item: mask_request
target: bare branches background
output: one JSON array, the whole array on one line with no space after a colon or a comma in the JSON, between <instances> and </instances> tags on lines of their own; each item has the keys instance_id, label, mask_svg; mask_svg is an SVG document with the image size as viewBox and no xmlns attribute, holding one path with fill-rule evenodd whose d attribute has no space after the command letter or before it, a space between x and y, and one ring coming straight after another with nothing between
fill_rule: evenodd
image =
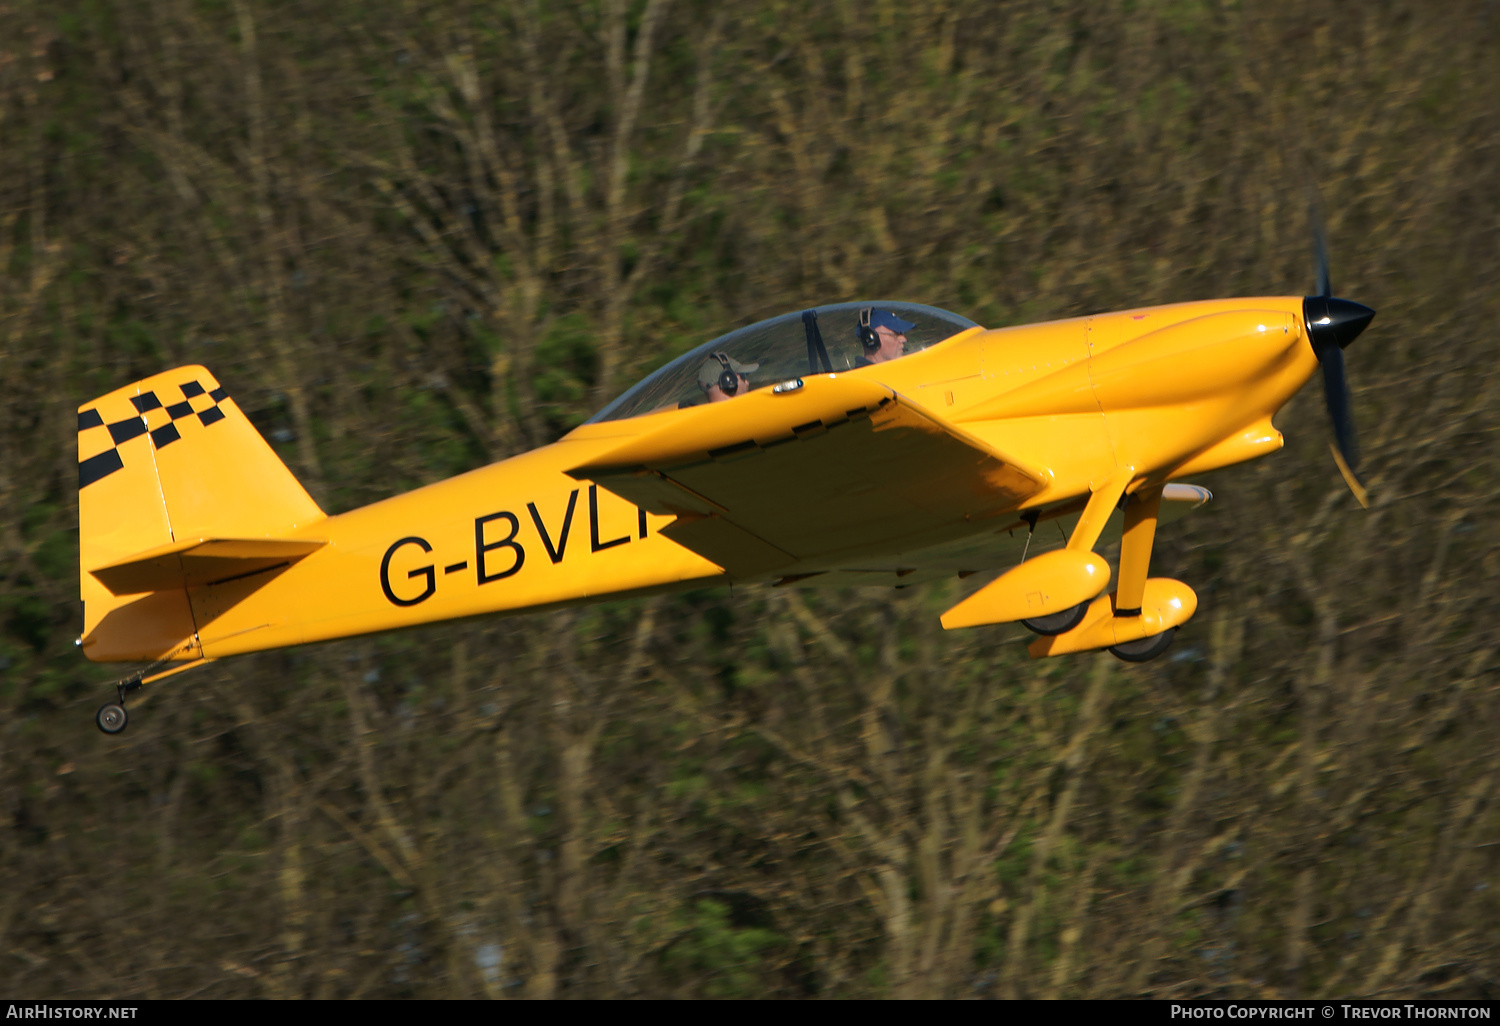
<instances>
[{"instance_id":1,"label":"bare branches background","mask_svg":"<svg viewBox=\"0 0 1500 1026\"><path fill-rule=\"evenodd\" d=\"M609 0L599 4L110 1L87 5L0 5L0 620L1 975L25 996L849 996L1497 995L1497 799L1497 427L1500 22L1489 3L968 2L892 5ZM105 740L88 723L107 673L77 657L74 408L88 398L175 363L210 364L325 507L341 511L552 440L652 367L723 330L810 303L892 295L952 308L990 326L1185 299L1307 291L1313 281L1305 203L1313 184L1329 219L1335 289L1380 311L1349 355L1373 509L1355 510L1327 454L1321 398L1312 386L1282 414L1287 452L1210 480L1216 503L1163 533L1157 565L1200 591L1201 612L1168 659L1139 668L1101 657L1029 664L1018 631L938 629L960 587L841 593L739 589L440 628L240 659L149 695L128 734Z\"/></svg>"}]
</instances>

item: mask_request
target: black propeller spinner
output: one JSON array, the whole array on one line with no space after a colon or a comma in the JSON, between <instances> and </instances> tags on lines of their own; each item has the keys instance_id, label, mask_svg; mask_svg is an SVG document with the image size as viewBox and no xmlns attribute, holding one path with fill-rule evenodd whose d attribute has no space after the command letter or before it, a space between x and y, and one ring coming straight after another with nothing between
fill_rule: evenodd
<instances>
[{"instance_id":1,"label":"black propeller spinner","mask_svg":"<svg viewBox=\"0 0 1500 1026\"><path fill-rule=\"evenodd\" d=\"M1313 221L1318 295L1304 297L1304 320L1309 332L1311 344L1322 369L1326 403L1336 440L1336 453L1347 481L1361 503L1365 505L1364 490L1353 475L1360 459L1343 350L1361 334L1375 316L1374 310L1356 302L1333 297L1330 282L1326 241L1321 222L1314 211Z\"/></svg>"}]
</instances>

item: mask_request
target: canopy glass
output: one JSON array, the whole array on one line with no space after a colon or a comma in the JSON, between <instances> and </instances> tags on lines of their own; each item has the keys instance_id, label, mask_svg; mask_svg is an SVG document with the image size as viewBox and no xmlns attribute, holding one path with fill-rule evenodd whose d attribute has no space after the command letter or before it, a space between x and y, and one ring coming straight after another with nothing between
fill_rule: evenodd
<instances>
[{"instance_id":1,"label":"canopy glass","mask_svg":"<svg viewBox=\"0 0 1500 1026\"><path fill-rule=\"evenodd\" d=\"M902 356L927 348L977 324L951 312L919 304L877 301L834 304L781 315L729 332L686 353L639 382L590 419L590 423L622 419L709 401L710 395L699 380L716 377L730 368L744 368L749 390L767 387L808 374L847 371L863 365L868 352L858 338L862 312L869 311L864 320L875 325L908 323Z\"/></svg>"}]
</instances>

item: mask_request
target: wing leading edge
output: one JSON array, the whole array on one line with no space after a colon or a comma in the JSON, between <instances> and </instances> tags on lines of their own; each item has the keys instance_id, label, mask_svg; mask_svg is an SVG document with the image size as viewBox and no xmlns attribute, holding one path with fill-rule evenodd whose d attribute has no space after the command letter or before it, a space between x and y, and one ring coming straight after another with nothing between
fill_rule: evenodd
<instances>
[{"instance_id":1,"label":"wing leading edge","mask_svg":"<svg viewBox=\"0 0 1500 1026\"><path fill-rule=\"evenodd\" d=\"M945 422L876 382L821 374L780 393L766 388L728 403L700 406L567 473L578 479L593 481L650 512L678 516L662 533L742 579L795 569L800 571L854 557L933 544L974 531L973 523L1015 508L1046 485L1045 474L991 450L983 441Z\"/></svg>"}]
</instances>

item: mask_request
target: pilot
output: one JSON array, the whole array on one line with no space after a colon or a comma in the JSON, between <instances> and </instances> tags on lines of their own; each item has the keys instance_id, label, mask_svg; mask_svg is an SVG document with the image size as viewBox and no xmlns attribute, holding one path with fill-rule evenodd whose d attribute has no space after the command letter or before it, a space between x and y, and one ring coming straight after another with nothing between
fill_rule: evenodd
<instances>
[{"instance_id":1,"label":"pilot","mask_svg":"<svg viewBox=\"0 0 1500 1026\"><path fill-rule=\"evenodd\" d=\"M746 375L757 370L759 365L741 363L720 352L715 352L701 364L698 379L699 386L706 396L708 402L721 402L741 395L751 390Z\"/></svg>"},{"instance_id":2,"label":"pilot","mask_svg":"<svg viewBox=\"0 0 1500 1026\"><path fill-rule=\"evenodd\" d=\"M856 359L855 368L891 361L904 355L905 333L913 328L916 324L901 319L885 309L864 308L859 311L859 319L856 330L857 337L862 346L863 354Z\"/></svg>"}]
</instances>

